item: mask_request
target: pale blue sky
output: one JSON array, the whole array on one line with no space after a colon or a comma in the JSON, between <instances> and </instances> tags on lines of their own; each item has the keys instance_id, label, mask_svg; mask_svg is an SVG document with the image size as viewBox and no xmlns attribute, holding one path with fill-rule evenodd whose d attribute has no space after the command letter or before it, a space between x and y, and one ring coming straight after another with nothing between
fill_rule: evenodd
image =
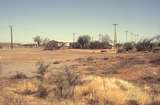
<instances>
[{"instance_id":1,"label":"pale blue sky","mask_svg":"<svg viewBox=\"0 0 160 105\"><path fill-rule=\"evenodd\" d=\"M9 29L8 25L13 24L14 26L14 40L17 42L32 42L33 37L37 35L44 37L48 37L51 39L67 41L72 41L72 36L73 32L80 34L92 34L95 40L97 38L99 33L108 33L113 39L113 23L119 23L118 30L118 40L125 41L125 36L124 31L127 30L134 33L139 34L145 37L150 37L160 33L160 0L0 0L0 42L6 42L10 41L10 36Z\"/></svg>"}]
</instances>

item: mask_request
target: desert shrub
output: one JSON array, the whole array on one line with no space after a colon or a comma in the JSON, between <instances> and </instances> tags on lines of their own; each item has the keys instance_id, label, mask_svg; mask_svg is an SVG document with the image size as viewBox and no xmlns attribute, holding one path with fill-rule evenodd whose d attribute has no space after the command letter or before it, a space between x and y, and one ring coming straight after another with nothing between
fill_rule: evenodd
<instances>
[{"instance_id":1,"label":"desert shrub","mask_svg":"<svg viewBox=\"0 0 160 105\"><path fill-rule=\"evenodd\" d=\"M70 43L70 48L81 48L81 45L79 43L75 42L74 43Z\"/></svg>"},{"instance_id":2,"label":"desert shrub","mask_svg":"<svg viewBox=\"0 0 160 105\"><path fill-rule=\"evenodd\" d=\"M122 53L126 52L125 49L121 48L118 48L117 51L117 53Z\"/></svg>"},{"instance_id":3,"label":"desert shrub","mask_svg":"<svg viewBox=\"0 0 160 105\"><path fill-rule=\"evenodd\" d=\"M127 105L141 105L135 100L128 100L127 103Z\"/></svg>"},{"instance_id":4,"label":"desert shrub","mask_svg":"<svg viewBox=\"0 0 160 105\"><path fill-rule=\"evenodd\" d=\"M45 88L44 87L41 83L38 87L38 89L35 95L37 97L42 98L46 98L48 95L47 89Z\"/></svg>"},{"instance_id":5,"label":"desert shrub","mask_svg":"<svg viewBox=\"0 0 160 105\"><path fill-rule=\"evenodd\" d=\"M123 47L123 44L119 43L118 43L114 46L117 48Z\"/></svg>"},{"instance_id":6,"label":"desert shrub","mask_svg":"<svg viewBox=\"0 0 160 105\"><path fill-rule=\"evenodd\" d=\"M11 76L10 78L13 79L24 79L28 78L25 74L21 72L17 72L16 74Z\"/></svg>"},{"instance_id":7,"label":"desert shrub","mask_svg":"<svg viewBox=\"0 0 160 105\"><path fill-rule=\"evenodd\" d=\"M88 48L89 48L90 42L91 39L89 35L82 35L84 36L79 36L77 43L81 46L79 47L85 49Z\"/></svg>"},{"instance_id":8,"label":"desert shrub","mask_svg":"<svg viewBox=\"0 0 160 105\"><path fill-rule=\"evenodd\" d=\"M102 42L101 45L102 49L111 49L112 47L112 45L108 42Z\"/></svg>"},{"instance_id":9,"label":"desert shrub","mask_svg":"<svg viewBox=\"0 0 160 105\"><path fill-rule=\"evenodd\" d=\"M38 67L38 69L37 73L42 76L46 73L50 65L51 64L46 64L43 62L39 62L36 64Z\"/></svg>"},{"instance_id":10,"label":"desert shrub","mask_svg":"<svg viewBox=\"0 0 160 105\"><path fill-rule=\"evenodd\" d=\"M136 47L137 51L151 51L153 46L153 43L152 45L151 40L147 39L145 39L141 41L136 44Z\"/></svg>"},{"instance_id":11,"label":"desert shrub","mask_svg":"<svg viewBox=\"0 0 160 105\"><path fill-rule=\"evenodd\" d=\"M74 96L74 87L78 84L80 83L80 76L76 73L72 71L67 67L65 67L65 69L61 72L57 73L56 78L55 85L56 83L55 95L59 98L67 98L71 97L70 98Z\"/></svg>"},{"instance_id":12,"label":"desert shrub","mask_svg":"<svg viewBox=\"0 0 160 105\"><path fill-rule=\"evenodd\" d=\"M51 41L49 41L46 45L44 49L45 50L50 50L59 49L58 42L53 40Z\"/></svg>"},{"instance_id":13,"label":"desert shrub","mask_svg":"<svg viewBox=\"0 0 160 105\"><path fill-rule=\"evenodd\" d=\"M105 42L93 41L95 42L91 42L89 48L92 49L111 49L113 47L108 43L110 42Z\"/></svg>"},{"instance_id":14,"label":"desert shrub","mask_svg":"<svg viewBox=\"0 0 160 105\"><path fill-rule=\"evenodd\" d=\"M134 49L134 44L130 42L125 43L123 44L123 48L125 51L129 51Z\"/></svg>"},{"instance_id":15,"label":"desert shrub","mask_svg":"<svg viewBox=\"0 0 160 105\"><path fill-rule=\"evenodd\" d=\"M60 61L54 61L53 64L60 64L62 62Z\"/></svg>"},{"instance_id":16,"label":"desert shrub","mask_svg":"<svg viewBox=\"0 0 160 105\"><path fill-rule=\"evenodd\" d=\"M94 59L94 58L90 56L91 57L87 57L87 61L93 61Z\"/></svg>"},{"instance_id":17,"label":"desert shrub","mask_svg":"<svg viewBox=\"0 0 160 105\"><path fill-rule=\"evenodd\" d=\"M0 46L0 50L1 49L4 47Z\"/></svg>"},{"instance_id":18,"label":"desert shrub","mask_svg":"<svg viewBox=\"0 0 160 105\"><path fill-rule=\"evenodd\" d=\"M90 49L100 49L101 47L101 42L97 41L93 41L95 42L91 42L90 45Z\"/></svg>"}]
</instances>

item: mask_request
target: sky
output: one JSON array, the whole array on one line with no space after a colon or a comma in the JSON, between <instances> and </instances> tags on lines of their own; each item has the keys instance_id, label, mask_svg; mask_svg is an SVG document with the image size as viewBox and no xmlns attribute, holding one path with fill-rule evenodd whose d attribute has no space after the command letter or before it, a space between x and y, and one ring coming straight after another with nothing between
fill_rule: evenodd
<instances>
[{"instance_id":1,"label":"sky","mask_svg":"<svg viewBox=\"0 0 160 105\"><path fill-rule=\"evenodd\" d=\"M13 30L14 42L19 42L24 43L29 42L33 42L33 37L39 35L43 38L47 37L51 39L62 41L72 41L73 33L76 33L76 39L80 35L89 35L93 36L94 40L98 39L98 34L107 34L113 39L114 34L114 30L113 23L119 24L117 27L117 33L118 41L122 42L126 40L124 31L128 29L128 40L130 40L130 35L131 33L135 34L139 34L139 39L146 37L151 37L155 35L160 34L160 0L0 0L0 42L10 42L10 34L9 25L13 25Z\"/></svg>"}]
</instances>

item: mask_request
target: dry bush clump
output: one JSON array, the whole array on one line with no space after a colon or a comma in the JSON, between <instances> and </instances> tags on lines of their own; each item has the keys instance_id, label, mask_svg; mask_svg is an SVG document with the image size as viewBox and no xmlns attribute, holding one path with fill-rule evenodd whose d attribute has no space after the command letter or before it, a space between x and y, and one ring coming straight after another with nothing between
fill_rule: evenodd
<instances>
[{"instance_id":1,"label":"dry bush clump","mask_svg":"<svg viewBox=\"0 0 160 105\"><path fill-rule=\"evenodd\" d=\"M85 58L88 60L86 61L93 61L94 59L94 58L90 56L90 57Z\"/></svg>"},{"instance_id":2,"label":"dry bush clump","mask_svg":"<svg viewBox=\"0 0 160 105\"><path fill-rule=\"evenodd\" d=\"M62 62L60 61L54 61L53 64L60 64Z\"/></svg>"},{"instance_id":3,"label":"dry bush clump","mask_svg":"<svg viewBox=\"0 0 160 105\"><path fill-rule=\"evenodd\" d=\"M125 51L129 51L134 49L134 43L128 42L123 44L123 48Z\"/></svg>"},{"instance_id":4,"label":"dry bush clump","mask_svg":"<svg viewBox=\"0 0 160 105\"><path fill-rule=\"evenodd\" d=\"M51 64L46 64L43 62L38 62L36 65L38 66L38 71L36 72L40 75L44 75L47 71L50 65Z\"/></svg>"},{"instance_id":5,"label":"dry bush clump","mask_svg":"<svg viewBox=\"0 0 160 105\"><path fill-rule=\"evenodd\" d=\"M80 82L80 76L76 73L72 71L67 67L64 67L66 68L62 71L57 73L55 79L55 86L56 84L55 95L59 98L64 98L64 99L73 97L74 95L74 90L75 86L79 84Z\"/></svg>"},{"instance_id":6,"label":"dry bush clump","mask_svg":"<svg viewBox=\"0 0 160 105\"><path fill-rule=\"evenodd\" d=\"M38 86L38 88L35 95L37 97L45 99L48 95L47 89L41 84Z\"/></svg>"},{"instance_id":7,"label":"dry bush clump","mask_svg":"<svg viewBox=\"0 0 160 105\"><path fill-rule=\"evenodd\" d=\"M35 64L38 66L38 67L37 71L38 69L37 74L37 78L42 81L44 80L44 77L47 72L48 72L48 67L49 69L50 64L47 64L43 62L39 62Z\"/></svg>"},{"instance_id":8,"label":"dry bush clump","mask_svg":"<svg viewBox=\"0 0 160 105\"><path fill-rule=\"evenodd\" d=\"M125 103L128 105L141 105L135 100L129 100Z\"/></svg>"},{"instance_id":9,"label":"dry bush clump","mask_svg":"<svg viewBox=\"0 0 160 105\"><path fill-rule=\"evenodd\" d=\"M21 72L17 72L17 73L11 76L10 79L27 79L29 77L25 76L27 75Z\"/></svg>"}]
</instances>

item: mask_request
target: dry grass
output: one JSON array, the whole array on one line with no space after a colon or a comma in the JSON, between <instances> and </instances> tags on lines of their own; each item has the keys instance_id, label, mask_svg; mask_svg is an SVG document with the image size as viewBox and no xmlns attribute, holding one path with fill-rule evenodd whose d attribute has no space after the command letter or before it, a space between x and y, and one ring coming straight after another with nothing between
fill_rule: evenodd
<instances>
[{"instance_id":1,"label":"dry grass","mask_svg":"<svg viewBox=\"0 0 160 105\"><path fill-rule=\"evenodd\" d=\"M97 104L95 105L106 105L106 103L110 103L112 105L125 105L133 102L136 103L136 102L141 104L139 105L145 105L152 102L153 97L151 97L149 93L150 89L149 87L142 88L137 86L134 84L130 83L130 82L115 78L110 78L95 76L84 76L82 77L83 83L76 86L75 85L74 94L74 98L72 99L66 99L58 100L52 99L55 101L51 101L44 99L38 98L31 94L24 94L29 91L31 93L37 92L39 84L40 84L38 80L33 79L29 80L24 80L17 83L16 83L10 87L5 87L5 92L9 93L10 94L10 92L15 100L20 99L18 102L21 101L19 102L23 101L21 99L28 100L30 100L28 105L92 105L88 103L92 103L97 102ZM160 97L160 96L157 95L154 100L156 103ZM6 105L14 105L16 104L3 104ZM10 95L7 95L7 97L10 96ZM16 98L16 97L20 97L21 98ZM18 104L16 105L21 105L22 104ZM53 98L55 97L51 97L49 98Z\"/></svg>"},{"instance_id":2,"label":"dry grass","mask_svg":"<svg viewBox=\"0 0 160 105\"><path fill-rule=\"evenodd\" d=\"M89 81L80 86L77 86L75 90L76 97L80 97L86 94L90 97L92 98L94 97L101 102L105 101L103 100L108 100L115 103L117 105L121 104L125 104L127 100L135 100L143 105L151 101L151 98L147 92L131 83L130 83L126 81L114 78L104 78L96 76L90 76L85 78L85 81Z\"/></svg>"},{"instance_id":3,"label":"dry grass","mask_svg":"<svg viewBox=\"0 0 160 105\"><path fill-rule=\"evenodd\" d=\"M16 93L25 95L35 93L38 89L39 84L40 86L40 81L39 81L35 79L33 80L23 80L15 84L13 84L10 88L9 86L9 90L10 90Z\"/></svg>"},{"instance_id":4,"label":"dry grass","mask_svg":"<svg viewBox=\"0 0 160 105\"><path fill-rule=\"evenodd\" d=\"M1 94L0 95L0 105L6 105L2 103L4 99L11 100L10 98L4 98L10 96L15 100L19 99L21 103L22 100L30 105L109 105L122 105L135 104L139 103L141 105L153 105L153 103L157 103L155 105L160 101L160 85L158 85L160 72L159 71L159 54L148 53L144 54L145 53L119 54L115 55L110 53L101 53L97 52L80 50L60 50L53 52L44 52L38 49L24 49L24 51L21 49L15 50L12 52L4 50L0 52L0 58L3 62L2 63L3 69L2 74L3 76L8 73L15 73L15 71L21 71L28 76L30 76L27 73L35 74L37 70L35 63L40 60L44 60L44 62L62 61L63 62L57 65L52 63L50 69L49 67L50 72L44 73L44 81L40 81L35 78L17 79L13 80L11 79L3 81L0 81L0 83L7 81L11 81L11 84L7 83L1 86L4 90L4 95ZM54 75L51 74L63 69L62 68L66 63L73 70L81 74L80 77L82 81L82 84L75 85L73 98L62 99L58 100L54 99L55 94L53 89L55 88L55 84L52 79L56 79ZM35 95L39 89L41 82L44 82L43 86L47 91L49 93L46 98L40 98ZM152 88L153 82L148 82L148 79L140 79L143 77L147 77L150 76L152 81L153 76L156 80L155 84ZM116 73L112 73L110 76L109 73L114 71L115 69ZM70 66L74 64L75 68ZM144 83L147 85L143 88ZM15 105L10 102L10 105ZM139 82L133 82L137 80ZM50 98L53 99L51 102ZM86 75L89 74L89 76Z\"/></svg>"}]
</instances>

